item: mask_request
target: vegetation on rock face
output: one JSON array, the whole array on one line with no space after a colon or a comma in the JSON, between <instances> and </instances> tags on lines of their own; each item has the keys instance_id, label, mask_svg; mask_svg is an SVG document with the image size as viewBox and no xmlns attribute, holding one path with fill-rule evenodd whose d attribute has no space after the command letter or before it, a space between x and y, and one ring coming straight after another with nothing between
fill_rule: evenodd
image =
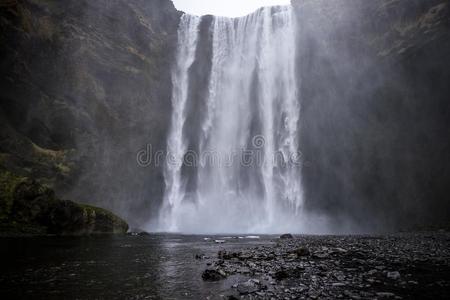
<instances>
[{"instance_id":1,"label":"vegetation on rock face","mask_svg":"<svg viewBox=\"0 0 450 300\"><path fill-rule=\"evenodd\" d=\"M0 0L0 165L15 174L35 179L50 186L58 195L107 208L133 220L146 221L151 213L156 211L163 191L162 171L157 167L140 168L136 162L136 153L151 143L155 149L164 149L166 129L170 118L171 96L170 66L176 37L179 14L170 0L138 0L134 1L114 0L22 1ZM134 199L125 205L124 199Z\"/></svg>"},{"instance_id":2,"label":"vegetation on rock face","mask_svg":"<svg viewBox=\"0 0 450 300\"><path fill-rule=\"evenodd\" d=\"M22 178L14 176L8 172L0 172L0 222L4 222L8 221L14 201L14 196L15 190L17 186L22 180Z\"/></svg>"},{"instance_id":3,"label":"vegetation on rock face","mask_svg":"<svg viewBox=\"0 0 450 300\"><path fill-rule=\"evenodd\" d=\"M13 234L48 234L69 235L107 233L124 233L128 230L128 226L125 221L108 211L100 208L87 205L78 204L71 201L58 199L53 191L49 188L33 180L23 177L16 176L6 171L0 171L0 233Z\"/></svg>"}]
</instances>

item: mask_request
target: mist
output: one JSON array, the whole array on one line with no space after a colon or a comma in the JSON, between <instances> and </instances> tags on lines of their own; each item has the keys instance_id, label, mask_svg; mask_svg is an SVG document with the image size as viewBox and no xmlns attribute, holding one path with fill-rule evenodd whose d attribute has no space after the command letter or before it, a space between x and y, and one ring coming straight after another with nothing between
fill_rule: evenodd
<instances>
[{"instance_id":1,"label":"mist","mask_svg":"<svg viewBox=\"0 0 450 300\"><path fill-rule=\"evenodd\" d=\"M448 122L448 105L444 99L448 93L448 71L436 69L436 59L444 58L439 42L449 33L427 32L426 27L448 20L448 8L438 1L425 3L418 1L408 2L407 8L401 9L402 1L389 4L374 0L370 4L359 1L334 2L316 1L297 5L300 52L298 56L302 90L302 111L301 150L305 157L307 166L303 170L306 205L312 209L322 211L333 218L336 226L351 221L353 230L381 231L412 227L429 222L444 224L449 217L444 183L436 177L447 176L449 158L447 150L450 142L443 130ZM419 39L428 40L430 51L424 51L416 44Z\"/></svg>"}]
</instances>

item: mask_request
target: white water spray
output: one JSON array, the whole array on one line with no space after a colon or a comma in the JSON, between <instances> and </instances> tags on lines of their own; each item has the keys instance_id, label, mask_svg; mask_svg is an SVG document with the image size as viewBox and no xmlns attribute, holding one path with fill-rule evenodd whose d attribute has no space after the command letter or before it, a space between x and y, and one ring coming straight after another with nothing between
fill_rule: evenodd
<instances>
[{"instance_id":1,"label":"white water spray","mask_svg":"<svg viewBox=\"0 0 450 300\"><path fill-rule=\"evenodd\" d=\"M183 197L182 193L183 189L183 181L181 177L181 169L184 155L186 151L186 142L183 136L183 128L185 124L185 110L188 97L189 75L189 69L194 62L197 43L200 18L195 16L183 15L180 22L178 32L178 36L177 59L176 64L172 71L172 82L173 86L172 101L173 110L172 114L171 130L168 139L168 152L171 155L166 163L165 174L165 185L166 183L165 196L160 217L163 227L169 231L177 230L176 224L173 217L182 204Z\"/></svg>"},{"instance_id":2,"label":"white water spray","mask_svg":"<svg viewBox=\"0 0 450 300\"><path fill-rule=\"evenodd\" d=\"M189 91L190 75L189 70L196 60L195 55L199 41L199 25L202 18L186 15L181 18L178 34L178 46L176 66L173 70L172 121L167 150L171 158L166 162L165 175L166 189L160 217L160 230L176 232L215 233L237 233L244 232L267 233L303 231L302 196L300 167L299 160L298 131L300 116L300 98L296 73L296 55L295 20L291 6L263 8L248 16L236 19L217 17L211 22L212 42L211 68L200 128L195 139L185 134L187 115L186 108L191 102ZM198 160L193 172L183 172L183 159L194 140L197 144ZM202 164L201 157L206 153L212 154L218 159L213 163ZM244 156L250 152L256 158L249 164L243 164ZM186 183L189 176L195 176L195 186L187 190Z\"/></svg>"}]
</instances>

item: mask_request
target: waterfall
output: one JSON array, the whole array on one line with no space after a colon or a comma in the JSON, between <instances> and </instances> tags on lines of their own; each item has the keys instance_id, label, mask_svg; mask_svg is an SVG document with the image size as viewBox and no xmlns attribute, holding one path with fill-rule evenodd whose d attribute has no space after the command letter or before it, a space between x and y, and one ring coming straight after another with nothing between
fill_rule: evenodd
<instances>
[{"instance_id":1,"label":"waterfall","mask_svg":"<svg viewBox=\"0 0 450 300\"><path fill-rule=\"evenodd\" d=\"M198 28L200 21L199 17L184 14L181 18L178 31L178 36L177 57L176 64L172 71L172 82L173 86L172 99L173 113L171 123L171 130L168 139L167 150L170 155L167 159L165 171L165 196L160 218L165 223L163 227L170 231L177 230L176 224L173 219L173 212L181 206L183 198L183 185L181 175L181 170L184 156L187 147L186 142L183 136L183 129L185 122L185 109L188 98L189 69L194 61L198 37Z\"/></svg>"},{"instance_id":2,"label":"waterfall","mask_svg":"<svg viewBox=\"0 0 450 300\"><path fill-rule=\"evenodd\" d=\"M215 232L219 233L299 231L302 221L302 193L299 157L298 132L300 113L300 98L296 73L296 26L292 8L288 6L265 7L248 16L239 18L214 17L209 25L211 57L196 55L201 36L199 32L203 18L183 14L179 25L177 57L172 73L173 89L172 101L173 109L172 121L167 146L168 157L165 168L166 189L160 216L160 230L183 232ZM196 61L209 59L209 78L202 102L192 96L190 84L196 80L194 73L190 71ZM186 108L200 102L201 112L192 117L192 111ZM196 127L187 120L194 118L200 125Z\"/></svg>"}]
</instances>

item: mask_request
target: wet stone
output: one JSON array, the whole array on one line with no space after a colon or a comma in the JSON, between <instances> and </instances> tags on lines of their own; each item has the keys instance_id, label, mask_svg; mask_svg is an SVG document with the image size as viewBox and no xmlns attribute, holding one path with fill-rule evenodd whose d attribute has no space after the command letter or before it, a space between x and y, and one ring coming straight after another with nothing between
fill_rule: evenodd
<instances>
[{"instance_id":1,"label":"wet stone","mask_svg":"<svg viewBox=\"0 0 450 300\"><path fill-rule=\"evenodd\" d=\"M220 271L213 269L208 269L204 271L202 275L202 279L205 281L218 281L224 279L226 274L222 271Z\"/></svg>"},{"instance_id":2,"label":"wet stone","mask_svg":"<svg viewBox=\"0 0 450 300\"><path fill-rule=\"evenodd\" d=\"M255 279L251 279L247 281L242 283L238 283L237 288L238 292L242 295L249 294L259 291L262 289L262 286L259 280Z\"/></svg>"},{"instance_id":3,"label":"wet stone","mask_svg":"<svg viewBox=\"0 0 450 300\"><path fill-rule=\"evenodd\" d=\"M309 249L304 247L299 247L301 248L297 248L294 253L299 257L309 256L310 254L310 253Z\"/></svg>"},{"instance_id":4,"label":"wet stone","mask_svg":"<svg viewBox=\"0 0 450 300\"><path fill-rule=\"evenodd\" d=\"M275 279L281 281L279 280L283 280L289 277L289 273L288 272L284 270L279 270L281 271L277 271L274 276Z\"/></svg>"},{"instance_id":5,"label":"wet stone","mask_svg":"<svg viewBox=\"0 0 450 300\"><path fill-rule=\"evenodd\" d=\"M280 239L293 239L293 235L288 233L286 234L284 234L280 236Z\"/></svg>"},{"instance_id":6,"label":"wet stone","mask_svg":"<svg viewBox=\"0 0 450 300\"><path fill-rule=\"evenodd\" d=\"M394 293L388 292L379 292L375 294L377 295L377 296L382 299L388 299L395 298L396 295Z\"/></svg>"},{"instance_id":7,"label":"wet stone","mask_svg":"<svg viewBox=\"0 0 450 300\"><path fill-rule=\"evenodd\" d=\"M394 271L392 272L388 272L387 274L387 278L394 280L396 280L400 279L401 276L399 272L398 271Z\"/></svg>"}]
</instances>

